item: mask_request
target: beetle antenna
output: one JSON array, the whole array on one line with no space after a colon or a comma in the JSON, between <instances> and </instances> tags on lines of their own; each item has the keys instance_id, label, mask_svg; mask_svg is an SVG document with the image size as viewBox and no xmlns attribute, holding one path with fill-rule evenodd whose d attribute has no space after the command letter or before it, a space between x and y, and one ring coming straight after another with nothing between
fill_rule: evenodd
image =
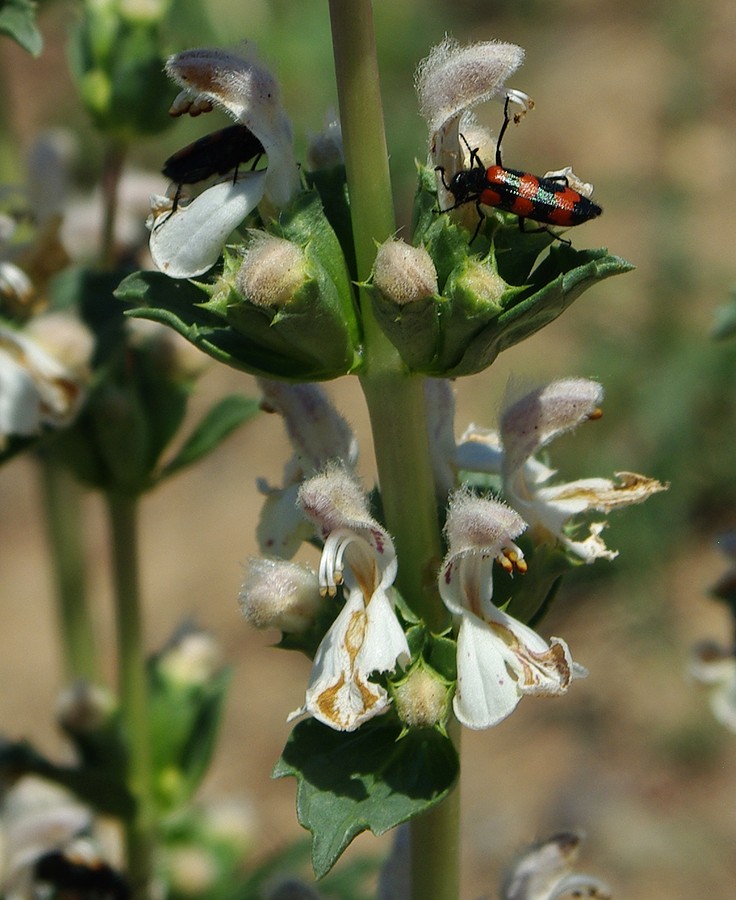
<instances>
[{"instance_id":1,"label":"beetle antenna","mask_svg":"<svg viewBox=\"0 0 736 900\"><path fill-rule=\"evenodd\" d=\"M496 148L496 165L502 168L501 146L502 140L507 129L510 121L508 110L510 100L510 96L507 94L505 99L504 108L504 121L498 136Z\"/></svg>"}]
</instances>

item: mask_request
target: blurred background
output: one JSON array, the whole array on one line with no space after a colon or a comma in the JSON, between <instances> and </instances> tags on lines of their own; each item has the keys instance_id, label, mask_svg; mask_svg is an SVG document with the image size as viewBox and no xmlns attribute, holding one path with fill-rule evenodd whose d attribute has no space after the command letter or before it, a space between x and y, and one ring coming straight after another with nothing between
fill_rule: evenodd
<instances>
[{"instance_id":1,"label":"blurred background","mask_svg":"<svg viewBox=\"0 0 736 900\"><path fill-rule=\"evenodd\" d=\"M671 483L669 492L611 518L607 543L622 552L615 564L600 563L569 580L541 631L562 636L591 674L557 702L528 699L497 729L463 736L464 899L496 894L502 870L523 845L567 827L586 833L581 867L611 882L616 897L637 900L734 896L736 825L736 738L711 718L706 693L685 677L689 647L706 636L729 642L733 628L726 608L707 596L728 565L714 539L736 525L735 412L736 342L712 340L713 320L736 284L736 212L731 183L736 167L736 8L731 0L632 2L628 0L452 0L378 2L375 17L398 219L408 235L416 159L425 157L427 138L412 89L415 64L448 32L461 41L498 39L523 45L528 57L509 85L531 94L537 106L505 139L504 163L539 174L571 164L580 178L593 182L605 215L571 234L575 246L606 246L638 267L589 291L567 315L503 357L487 372L458 382L458 435L470 421L492 426L509 377L530 386L570 374L596 378L607 388L603 419L552 445L552 461L564 476L581 477L632 469ZM263 416L248 424L202 465L167 484L143 503L142 560L148 646L157 649L183 619L192 618L215 634L236 671L220 749L203 791L209 797L241 795L252 803L258 825L256 853L262 857L301 835L294 813L294 781L268 779L289 731L285 714L302 703L308 660L270 649L278 635L252 632L239 617L236 601L244 560L257 552L254 534L260 503L255 477L278 483L289 452L278 418ZM12 738L28 737L54 756L66 753L51 716L61 684L52 589L37 471L31 458L19 457L0 470L0 667L0 731ZM0 46L0 183L23 183L27 153L43 129L61 127L69 133L74 238L83 257L85 229L95 235L94 208L89 199L101 170L101 142L81 111L66 66L66 29L77 14L73 3L41 2L45 52L36 61L5 39ZM280 80L300 153L336 106L327 4L313 0L214 0L201 7L198 23L183 16L169 49L252 40ZM140 209L131 188L132 228L142 228L148 191L166 187L159 166L176 149L220 125L213 119L174 122L167 131L134 147L132 164L147 184ZM104 517L98 498L89 495L87 535L98 640L110 642L111 616ZM369 483L374 471L365 408L355 379L327 387L361 438L361 471ZM237 372L211 367L194 399L193 418L229 390L257 394L253 381ZM386 853L388 840L361 836L345 858ZM486 126L498 129L502 108L491 102L477 112Z\"/></svg>"}]
</instances>

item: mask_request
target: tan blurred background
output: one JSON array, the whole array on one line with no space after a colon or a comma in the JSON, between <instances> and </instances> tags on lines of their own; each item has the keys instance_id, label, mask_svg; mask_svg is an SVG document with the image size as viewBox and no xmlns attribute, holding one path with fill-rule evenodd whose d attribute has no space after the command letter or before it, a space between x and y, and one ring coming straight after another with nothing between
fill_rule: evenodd
<instances>
[{"instance_id":1,"label":"tan blurred background","mask_svg":"<svg viewBox=\"0 0 736 900\"><path fill-rule=\"evenodd\" d=\"M470 420L492 425L509 375L532 383L569 375L596 377L608 388L603 420L552 447L552 462L570 475L608 475L614 468L639 470L672 482L670 494L620 514L609 544L623 549L621 563L566 584L542 632L562 635L591 674L560 701L525 700L500 728L463 736L464 898L496 893L501 871L521 845L566 827L586 832L581 867L611 882L617 899L662 900L736 897L736 738L712 721L704 693L684 678L688 649L698 637L730 638L728 612L705 595L726 564L712 546L716 533L735 524L733 349L708 338L714 315L736 281L734 180L736 176L736 7L731 0L647 4L585 0L385 4L377 2L377 28L399 216L407 223L415 158L424 156L426 139L410 86L414 65L447 30L462 40L497 38L524 45L528 61L510 83L534 96L537 107L506 139L505 163L540 173L572 163L579 176L593 182L605 215L571 235L576 246L604 246L637 264L637 270L595 288L561 319L506 355L489 372L458 382L458 434ZM289 453L278 418L265 416L241 429L214 457L166 485L144 503L141 530L147 645L154 650L188 616L213 631L236 670L219 752L203 790L206 797L241 794L254 802L259 824L258 853L264 855L297 837L292 780L272 782L268 775L289 732L285 715L301 703L309 666L306 658L270 649L277 635L254 633L239 618L236 600L243 561L257 550L253 534L260 504L254 481L260 475L277 484ZM67 752L50 719L61 684L50 577L36 466L24 457L0 470L0 598L4 627L0 633L0 731L13 738L27 737L55 756ZM221 0L210 10L215 29L228 44L234 33L254 39L280 76L300 147L335 104L326 9L318 2L227 4ZM41 20L49 48L39 62L0 44L6 170L21 178L22 158L13 157L12 142L26 148L41 127L72 123L81 147L75 170L80 186L94 182L100 151L76 104L64 68L63 31L72 9L57 3L45 5ZM98 498L89 496L87 536L97 639L113 653L105 520ZM374 474L366 414L356 380L343 380L328 388L359 434L366 482ZM214 368L204 377L192 407L193 420L226 391L256 392L251 378ZM188 125L138 148L135 163L154 174L163 159L196 135ZM388 841L363 836L346 855L384 853ZM480 113L486 125L498 127L501 107L491 103Z\"/></svg>"}]
</instances>

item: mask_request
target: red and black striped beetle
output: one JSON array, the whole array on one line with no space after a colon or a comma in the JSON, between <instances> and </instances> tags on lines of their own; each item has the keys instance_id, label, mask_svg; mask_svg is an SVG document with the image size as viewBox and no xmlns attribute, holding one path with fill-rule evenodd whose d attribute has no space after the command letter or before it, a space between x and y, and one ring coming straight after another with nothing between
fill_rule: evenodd
<instances>
[{"instance_id":1,"label":"red and black striped beetle","mask_svg":"<svg viewBox=\"0 0 736 900\"><path fill-rule=\"evenodd\" d=\"M456 173L448 183L445 179L445 169L441 166L435 167L440 173L444 187L452 194L455 200L454 205L440 212L448 212L470 202L475 203L479 218L471 243L476 239L485 216L480 206L488 206L511 212L519 217L519 226L523 232L525 219L565 227L575 226L602 214L602 208L569 186L565 175L542 177L502 166L501 143L510 121L508 110L509 100L507 95L504 107L504 120L496 145L495 165L486 168L480 159L477 149L471 149L462 135L470 154L470 168ZM534 230L549 231L546 227ZM564 240L555 234L558 240Z\"/></svg>"}]
</instances>

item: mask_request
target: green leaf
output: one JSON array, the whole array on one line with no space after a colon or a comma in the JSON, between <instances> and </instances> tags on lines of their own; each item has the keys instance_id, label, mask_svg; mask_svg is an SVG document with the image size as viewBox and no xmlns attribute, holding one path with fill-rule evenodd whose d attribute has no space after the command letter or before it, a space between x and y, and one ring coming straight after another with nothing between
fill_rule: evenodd
<instances>
[{"instance_id":1,"label":"green leaf","mask_svg":"<svg viewBox=\"0 0 736 900\"><path fill-rule=\"evenodd\" d=\"M459 765L457 754L450 740L433 729L411 730L399 741L401 726L391 718L383 717L369 722L353 733L337 732L312 719L300 722L294 729L274 770L273 777L293 776L297 778L297 811L299 822L313 834L312 863L317 878L326 874L356 835L365 830L380 835L441 802L450 791L458 775Z\"/></svg>"},{"instance_id":2,"label":"green leaf","mask_svg":"<svg viewBox=\"0 0 736 900\"><path fill-rule=\"evenodd\" d=\"M222 316L203 306L207 299L201 288L188 281L172 279L158 272L137 272L123 279L115 293L116 297L135 305L127 314L168 325L200 349L218 361L251 374L305 381L330 379L349 370L352 360L338 371L324 366L324 362L309 354L300 358L294 356L294 347L286 341L280 342L278 332L271 335L272 344L265 345L232 328Z\"/></svg>"},{"instance_id":3,"label":"green leaf","mask_svg":"<svg viewBox=\"0 0 736 900\"><path fill-rule=\"evenodd\" d=\"M208 411L173 459L166 464L159 478L168 477L182 469L191 465L215 450L231 433L259 412L259 400L239 394L232 394L222 399Z\"/></svg>"},{"instance_id":4,"label":"green leaf","mask_svg":"<svg viewBox=\"0 0 736 900\"><path fill-rule=\"evenodd\" d=\"M24 49L36 57L40 56L43 48L43 39L35 23L35 16L37 4L28 0L0 0L0 34L4 34L13 39Z\"/></svg>"}]
</instances>

